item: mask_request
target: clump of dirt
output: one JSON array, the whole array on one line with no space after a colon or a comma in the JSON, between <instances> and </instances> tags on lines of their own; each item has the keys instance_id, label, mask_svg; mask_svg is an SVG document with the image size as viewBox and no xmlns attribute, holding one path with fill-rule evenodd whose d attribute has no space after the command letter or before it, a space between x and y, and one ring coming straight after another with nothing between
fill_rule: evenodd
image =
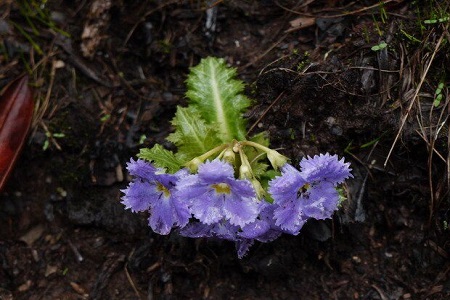
<instances>
[{"instance_id":1,"label":"clump of dirt","mask_svg":"<svg viewBox=\"0 0 450 300\"><path fill-rule=\"evenodd\" d=\"M349 1L218 1L210 6L194 1L48 1L34 8L43 14L33 14L22 1L0 4L0 35L3 41L0 51L0 87L30 66L37 100L48 99L48 108L36 122L32 137L0 198L0 299L142 299L147 298L170 299L447 299L450 295L448 255L448 126L448 46L443 42L449 30L444 23L425 28L413 12L421 10L428 20L436 16L416 4L396 1L354 3ZM121 190L127 185L126 163L140 148L163 142L171 130L170 123L176 105L183 104L187 69L208 55L224 57L248 84L248 95L256 101L248 115L251 135L261 131L269 132L274 147L297 163L302 157L323 152L337 153L352 162L354 179L343 187L348 199L332 220L309 222L298 236L284 236L272 243L255 245L244 259L237 260L233 243L214 240L191 240L176 235L160 236L149 231L146 214L132 214L120 204ZM436 85L444 82L441 102L436 104ZM447 8L427 0L443 13L448 13ZM35 32L28 19L40 30ZM43 150L46 139L49 147Z\"/></svg>"}]
</instances>

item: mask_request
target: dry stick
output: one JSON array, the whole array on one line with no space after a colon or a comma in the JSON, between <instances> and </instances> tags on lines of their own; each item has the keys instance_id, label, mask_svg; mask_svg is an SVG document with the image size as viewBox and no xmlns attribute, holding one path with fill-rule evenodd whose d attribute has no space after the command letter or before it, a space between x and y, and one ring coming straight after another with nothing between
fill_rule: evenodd
<instances>
[{"instance_id":1,"label":"dry stick","mask_svg":"<svg viewBox=\"0 0 450 300\"><path fill-rule=\"evenodd\" d=\"M381 299L384 300L388 300L388 299L379 287L374 284L372 284L371 287L375 289L378 293Z\"/></svg>"},{"instance_id":2,"label":"dry stick","mask_svg":"<svg viewBox=\"0 0 450 300\"><path fill-rule=\"evenodd\" d=\"M388 161L391 155L400 135L408 117L411 110L415 102L426 77L427 74L436 54L443 39L444 35L445 34L442 34L439 39L432 54L429 62L424 72L421 77L420 81L417 87L414 95L407 109L406 113L402 119L401 122L400 127L392 145L386 159L384 163L384 167L386 167Z\"/></svg>"},{"instance_id":3,"label":"dry stick","mask_svg":"<svg viewBox=\"0 0 450 300\"><path fill-rule=\"evenodd\" d=\"M130 274L129 275L128 266L128 262L126 262L124 266L124 270L127 278L138 299L142 299L140 294L134 283L134 282ZM134 247L128 255L127 260L128 261L130 261L130 259L133 255L135 251L135 249Z\"/></svg>"},{"instance_id":4,"label":"dry stick","mask_svg":"<svg viewBox=\"0 0 450 300\"><path fill-rule=\"evenodd\" d=\"M127 268L128 264L125 264L124 269L127 279L128 280L138 299L142 299L140 294L134 283L134 282Z\"/></svg>"}]
</instances>

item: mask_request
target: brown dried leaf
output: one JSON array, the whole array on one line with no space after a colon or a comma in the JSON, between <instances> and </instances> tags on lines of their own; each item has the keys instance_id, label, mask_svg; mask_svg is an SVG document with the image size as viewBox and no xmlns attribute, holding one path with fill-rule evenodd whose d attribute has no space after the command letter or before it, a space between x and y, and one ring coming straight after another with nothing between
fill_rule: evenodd
<instances>
[{"instance_id":1,"label":"brown dried leaf","mask_svg":"<svg viewBox=\"0 0 450 300\"><path fill-rule=\"evenodd\" d=\"M81 37L82 38L81 49L83 56L88 58L92 58L100 45L107 36L104 32L108 25L110 18L109 11L112 5L111 0L97 0L92 2L90 9L87 15L87 19L84 26Z\"/></svg>"}]
</instances>

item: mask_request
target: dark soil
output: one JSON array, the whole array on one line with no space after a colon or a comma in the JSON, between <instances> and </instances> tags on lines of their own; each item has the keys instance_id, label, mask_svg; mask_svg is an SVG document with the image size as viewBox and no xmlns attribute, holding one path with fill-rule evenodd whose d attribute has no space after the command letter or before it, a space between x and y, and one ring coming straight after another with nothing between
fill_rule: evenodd
<instances>
[{"instance_id":1,"label":"dark soil","mask_svg":"<svg viewBox=\"0 0 450 300\"><path fill-rule=\"evenodd\" d=\"M101 0L91 1L35 1L0 2L0 88L27 70L39 104L29 140L0 198L0 299L435 299L450 299L449 231L448 158L448 96L446 88L441 105L431 109L436 86L449 71L448 25L441 24L420 28L421 18L430 18L434 2L385 1L381 9L380 1L220 1L210 10L203 1L141 1ZM169 236L155 235L147 226L146 216L125 211L120 199L122 189L127 186L126 162L142 148L158 142L172 148L164 139L170 132L170 121L177 105L184 103L185 80L190 68L207 56L223 57L238 70L240 78L248 84L247 94L255 101L248 115L251 133L268 130L274 147L297 163L303 156L327 152L336 153L352 162L354 178L345 187L348 200L332 220L308 223L299 236L284 236L269 244L256 244L242 260L237 259L233 243L213 240L190 240L173 233ZM44 24L24 3L42 4L41 17L54 25ZM376 51L370 48L385 40L389 47ZM209 14L216 16L216 25L208 29ZM413 96L420 85L420 101ZM438 7L442 13L449 13L448 7ZM68 37L56 32L55 28L68 33ZM430 68L421 82L427 63ZM42 50L42 54L32 45L31 40ZM299 20L299 28L289 22Z\"/></svg>"}]
</instances>

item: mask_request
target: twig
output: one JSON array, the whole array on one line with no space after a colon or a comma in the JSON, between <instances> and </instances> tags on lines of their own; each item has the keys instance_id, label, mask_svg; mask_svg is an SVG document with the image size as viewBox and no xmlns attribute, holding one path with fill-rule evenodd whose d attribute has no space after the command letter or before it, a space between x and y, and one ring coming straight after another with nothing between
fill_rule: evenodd
<instances>
[{"instance_id":1,"label":"twig","mask_svg":"<svg viewBox=\"0 0 450 300\"><path fill-rule=\"evenodd\" d=\"M130 275L127 268L128 264L126 263L124 267L124 270L127 278L138 299L142 299L140 294L135 285L133 280Z\"/></svg>"},{"instance_id":2,"label":"twig","mask_svg":"<svg viewBox=\"0 0 450 300\"><path fill-rule=\"evenodd\" d=\"M379 293L381 299L384 300L388 300L388 299L384 294L379 287L374 284L370 285Z\"/></svg>"},{"instance_id":3,"label":"twig","mask_svg":"<svg viewBox=\"0 0 450 300\"><path fill-rule=\"evenodd\" d=\"M386 159L384 163L384 167L386 167L388 161L398 140L411 110L415 102L423 84L430 68L436 54L443 40L444 36L444 34L442 34L439 39L432 54L428 64L425 69L424 73L422 75L413 97L406 111L406 112L401 121L400 127L392 145L390 149Z\"/></svg>"},{"instance_id":4,"label":"twig","mask_svg":"<svg viewBox=\"0 0 450 300\"><path fill-rule=\"evenodd\" d=\"M71 248L75 255L76 261L79 263L81 263L84 259L80 252L79 251L71 241L70 239L67 239L68 244L70 248Z\"/></svg>"}]
</instances>

